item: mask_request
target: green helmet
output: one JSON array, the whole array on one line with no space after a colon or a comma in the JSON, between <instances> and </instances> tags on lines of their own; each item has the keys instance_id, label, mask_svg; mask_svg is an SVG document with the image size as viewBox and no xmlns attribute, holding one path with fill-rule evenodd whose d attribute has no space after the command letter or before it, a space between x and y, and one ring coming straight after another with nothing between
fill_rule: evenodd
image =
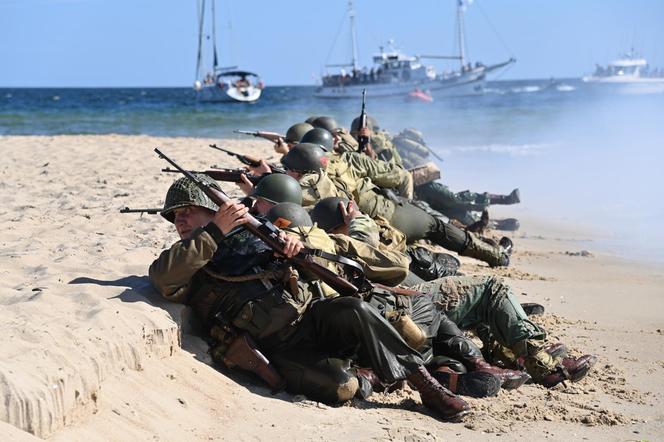
<instances>
[{"instance_id":1,"label":"green helmet","mask_svg":"<svg viewBox=\"0 0 664 442\"><path fill-rule=\"evenodd\" d=\"M300 143L310 143L318 145L326 151L329 152L333 151L334 147L334 142L332 134L328 130L321 128L311 128L301 139Z\"/></svg>"},{"instance_id":2,"label":"green helmet","mask_svg":"<svg viewBox=\"0 0 664 442\"><path fill-rule=\"evenodd\" d=\"M164 204L164 208L160 214L169 222L174 223L175 218L174 211L176 209L188 206L193 206L202 207L214 211L218 211L218 206L199 188L190 180L186 176L178 179L169 187ZM218 188L216 182L211 178L203 174L195 174L198 178L211 184Z\"/></svg>"},{"instance_id":3,"label":"green helmet","mask_svg":"<svg viewBox=\"0 0 664 442\"><path fill-rule=\"evenodd\" d=\"M308 123L298 123L293 125L287 130L285 140L289 143L299 143L303 136L314 127Z\"/></svg>"},{"instance_id":4,"label":"green helmet","mask_svg":"<svg viewBox=\"0 0 664 442\"><path fill-rule=\"evenodd\" d=\"M317 116L309 116L305 121L305 123L312 124L313 126L313 122L319 117Z\"/></svg>"},{"instance_id":5,"label":"green helmet","mask_svg":"<svg viewBox=\"0 0 664 442\"><path fill-rule=\"evenodd\" d=\"M286 202L294 203L300 205L302 204L302 190L300 185L297 180L283 173L272 173L262 178L258 183L253 191L252 196L262 198L274 204Z\"/></svg>"},{"instance_id":6,"label":"green helmet","mask_svg":"<svg viewBox=\"0 0 664 442\"><path fill-rule=\"evenodd\" d=\"M333 117L325 116L320 116L314 120L311 124L315 127L319 127L327 130L332 132L340 126L336 122Z\"/></svg>"},{"instance_id":7,"label":"green helmet","mask_svg":"<svg viewBox=\"0 0 664 442\"><path fill-rule=\"evenodd\" d=\"M371 131L375 131L379 130L378 124L376 120L372 117L368 115L367 116L367 126ZM352 121L351 125L350 132L357 132L359 131L360 121L360 117L357 117Z\"/></svg>"},{"instance_id":8,"label":"green helmet","mask_svg":"<svg viewBox=\"0 0 664 442\"><path fill-rule=\"evenodd\" d=\"M323 170L327 167L328 159L323 150L319 145L308 143L300 143L294 147L285 155L281 158L281 162L287 170L290 170L303 173Z\"/></svg>"},{"instance_id":9,"label":"green helmet","mask_svg":"<svg viewBox=\"0 0 664 442\"><path fill-rule=\"evenodd\" d=\"M343 216L339 208L339 204L340 202L347 206L349 201L347 198L335 197L328 197L319 201L310 212L310 215L313 222L317 223L318 227L328 232L337 227L345 223Z\"/></svg>"},{"instance_id":10,"label":"green helmet","mask_svg":"<svg viewBox=\"0 0 664 442\"><path fill-rule=\"evenodd\" d=\"M288 202L284 202L276 205L271 208L266 215L268 220L278 227L283 228L291 228L308 226L312 226L313 223L307 211L300 205Z\"/></svg>"}]
</instances>

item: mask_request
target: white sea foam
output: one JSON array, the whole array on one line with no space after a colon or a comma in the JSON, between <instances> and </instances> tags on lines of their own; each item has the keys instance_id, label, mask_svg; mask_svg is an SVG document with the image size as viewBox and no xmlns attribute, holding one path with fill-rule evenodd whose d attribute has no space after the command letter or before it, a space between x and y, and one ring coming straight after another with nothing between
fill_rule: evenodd
<instances>
[{"instance_id":1,"label":"white sea foam","mask_svg":"<svg viewBox=\"0 0 664 442\"><path fill-rule=\"evenodd\" d=\"M556 87L557 90L561 92L570 92L576 90L576 87L569 85L565 84L561 84Z\"/></svg>"}]
</instances>

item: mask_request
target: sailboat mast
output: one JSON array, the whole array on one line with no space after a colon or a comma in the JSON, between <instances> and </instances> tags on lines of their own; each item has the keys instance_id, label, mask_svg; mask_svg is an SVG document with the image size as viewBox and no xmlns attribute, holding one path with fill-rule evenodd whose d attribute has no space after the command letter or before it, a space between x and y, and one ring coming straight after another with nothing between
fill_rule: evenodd
<instances>
[{"instance_id":1,"label":"sailboat mast","mask_svg":"<svg viewBox=\"0 0 664 442\"><path fill-rule=\"evenodd\" d=\"M204 17L205 7L205 0L200 0L198 3L199 7L198 14L199 23L198 44L197 58L196 73L196 80L200 79L200 72L202 61L203 34Z\"/></svg>"},{"instance_id":2,"label":"sailboat mast","mask_svg":"<svg viewBox=\"0 0 664 442\"><path fill-rule=\"evenodd\" d=\"M352 56L352 66L354 72L358 69L358 61L357 40L355 24L355 12L353 6L353 1L349 0L348 6L349 8L349 15L351 32Z\"/></svg>"},{"instance_id":3,"label":"sailboat mast","mask_svg":"<svg viewBox=\"0 0 664 442\"><path fill-rule=\"evenodd\" d=\"M457 7L457 37L459 45L459 56L461 67L465 66L465 44L463 14L464 7L463 0L458 0Z\"/></svg>"},{"instance_id":4,"label":"sailboat mast","mask_svg":"<svg viewBox=\"0 0 664 442\"><path fill-rule=\"evenodd\" d=\"M216 41L216 0L212 0L212 10L211 8L212 16L212 28L213 50L214 55L213 62L213 71L216 73L218 65L218 61Z\"/></svg>"}]
</instances>

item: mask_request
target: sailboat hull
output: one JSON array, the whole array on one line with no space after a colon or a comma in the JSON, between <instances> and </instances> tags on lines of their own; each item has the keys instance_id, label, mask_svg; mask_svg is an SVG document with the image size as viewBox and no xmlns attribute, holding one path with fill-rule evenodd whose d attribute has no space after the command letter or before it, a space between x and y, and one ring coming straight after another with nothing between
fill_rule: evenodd
<instances>
[{"instance_id":1,"label":"sailboat hull","mask_svg":"<svg viewBox=\"0 0 664 442\"><path fill-rule=\"evenodd\" d=\"M362 95L362 91L366 88L368 96L373 97L407 96L411 92L417 89L424 90L436 97L446 97L480 95L484 92L485 76L470 72L470 73L438 78L426 81L422 81L391 83L362 83L339 86L322 86L315 91L314 96L318 98L331 98L340 99L351 98L356 99Z\"/></svg>"},{"instance_id":2,"label":"sailboat hull","mask_svg":"<svg viewBox=\"0 0 664 442\"><path fill-rule=\"evenodd\" d=\"M202 102L254 102L258 100L262 93L262 89L257 87L252 86L240 88L234 87L221 87L213 84L211 85L205 85L196 91L197 99Z\"/></svg>"}]
</instances>

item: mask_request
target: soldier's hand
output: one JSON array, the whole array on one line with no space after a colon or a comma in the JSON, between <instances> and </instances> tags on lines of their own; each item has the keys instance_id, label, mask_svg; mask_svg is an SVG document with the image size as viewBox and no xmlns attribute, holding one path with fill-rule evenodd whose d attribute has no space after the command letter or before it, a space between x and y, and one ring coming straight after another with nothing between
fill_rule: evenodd
<instances>
[{"instance_id":1,"label":"soldier's hand","mask_svg":"<svg viewBox=\"0 0 664 442\"><path fill-rule=\"evenodd\" d=\"M279 237L283 240L285 244L284 249L284 253L287 257L291 257L297 255L304 247L304 245L300 239L295 237L296 236L289 235L284 232L280 232Z\"/></svg>"},{"instance_id":2,"label":"soldier's hand","mask_svg":"<svg viewBox=\"0 0 664 442\"><path fill-rule=\"evenodd\" d=\"M274 150L278 153L283 154L281 155L288 153L289 149L287 143L282 139L284 138L280 138L275 142L274 146Z\"/></svg>"},{"instance_id":3,"label":"soldier's hand","mask_svg":"<svg viewBox=\"0 0 664 442\"><path fill-rule=\"evenodd\" d=\"M252 182L248 179L246 175L242 174L240 176L241 182L236 183L245 195L249 195L253 192L254 186Z\"/></svg>"},{"instance_id":4,"label":"soldier's hand","mask_svg":"<svg viewBox=\"0 0 664 442\"><path fill-rule=\"evenodd\" d=\"M248 222L247 215L249 209L241 203L229 201L221 205L215 214L213 220L212 220L222 232L225 235L238 226Z\"/></svg>"},{"instance_id":5,"label":"soldier's hand","mask_svg":"<svg viewBox=\"0 0 664 442\"><path fill-rule=\"evenodd\" d=\"M355 202L351 200L346 206L343 202L339 202L339 208L344 220L344 224L349 225L350 221L356 217L361 213Z\"/></svg>"},{"instance_id":6,"label":"soldier's hand","mask_svg":"<svg viewBox=\"0 0 664 442\"><path fill-rule=\"evenodd\" d=\"M272 172L270 167L264 159L261 159L258 166L254 167L249 167L249 169L253 175L257 175L258 176L262 175L266 173L270 173Z\"/></svg>"},{"instance_id":7,"label":"soldier's hand","mask_svg":"<svg viewBox=\"0 0 664 442\"><path fill-rule=\"evenodd\" d=\"M366 146L364 153L368 156L373 159L376 159L376 154L373 149L371 143L369 142Z\"/></svg>"}]
</instances>

